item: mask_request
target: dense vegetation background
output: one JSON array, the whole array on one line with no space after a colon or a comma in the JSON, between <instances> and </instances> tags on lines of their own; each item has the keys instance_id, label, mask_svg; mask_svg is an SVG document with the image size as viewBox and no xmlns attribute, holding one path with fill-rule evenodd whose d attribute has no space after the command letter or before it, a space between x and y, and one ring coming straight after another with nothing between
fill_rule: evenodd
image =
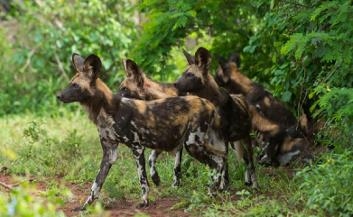
<instances>
[{"instance_id":1,"label":"dense vegetation background","mask_svg":"<svg viewBox=\"0 0 353 217\"><path fill-rule=\"evenodd\" d=\"M112 89L116 90L124 75L121 60L126 57L133 59L153 78L163 81L173 81L187 64L182 55L182 48L192 52L202 45L213 52L215 68L218 57L227 57L236 51L241 57L241 72L264 85L276 96L288 105L297 116L304 112L311 116L315 130L315 148L329 147L329 150L317 157L313 166L301 170L290 183L298 194L296 202L288 201L284 212L280 207L277 215L287 213L296 213L295 209L304 208L311 215L333 215L350 216L353 212L353 204L351 183L353 172L352 163L353 129L353 3L349 0L307 0L280 1L274 0L225 0L221 1L207 0L198 1L176 0L148 0L144 1L122 0L102 0L76 1L54 0L48 1L37 0L33 1L0 1L2 7L0 17L0 116L4 128L21 124L21 120L26 120L24 141L31 137L29 144L47 142L46 149L51 150L51 145L58 142L49 135L36 132L42 128L37 127L38 118L59 118L79 111L78 106L63 106L56 103L55 93L66 85L72 75L70 60L73 51L85 56L93 52L101 57L105 68L102 76ZM14 160L9 159L9 150L2 148L3 157L1 163L8 166L23 159L25 151ZM81 141L81 137L70 131L60 143L72 144L71 138ZM14 167L14 173L35 172L35 170ZM13 146L13 140L5 140L3 147ZM287 198L293 198L294 192L287 192ZM3 132L2 136L8 138L14 135ZM72 152L71 147L68 152L64 147L61 153ZM83 181L93 177L84 176ZM267 206L278 206L271 203Z\"/></svg>"}]
</instances>

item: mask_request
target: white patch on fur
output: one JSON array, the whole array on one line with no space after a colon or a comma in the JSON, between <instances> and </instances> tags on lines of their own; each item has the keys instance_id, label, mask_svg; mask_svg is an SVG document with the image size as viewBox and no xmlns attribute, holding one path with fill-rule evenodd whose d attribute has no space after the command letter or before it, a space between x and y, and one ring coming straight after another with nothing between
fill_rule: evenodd
<instances>
[{"instance_id":1,"label":"white patch on fur","mask_svg":"<svg viewBox=\"0 0 353 217\"><path fill-rule=\"evenodd\" d=\"M140 144L140 139L138 133L134 132L133 131L134 138L133 142L136 143Z\"/></svg>"},{"instance_id":2,"label":"white patch on fur","mask_svg":"<svg viewBox=\"0 0 353 217\"><path fill-rule=\"evenodd\" d=\"M110 148L109 159L109 163L112 164L117 160L117 149L115 148L111 149Z\"/></svg>"},{"instance_id":3,"label":"white patch on fur","mask_svg":"<svg viewBox=\"0 0 353 217\"><path fill-rule=\"evenodd\" d=\"M123 137L122 138L124 142L128 142L129 141L128 137L125 136Z\"/></svg>"},{"instance_id":4,"label":"white patch on fur","mask_svg":"<svg viewBox=\"0 0 353 217\"><path fill-rule=\"evenodd\" d=\"M148 201L148 197L149 187L147 183L142 184L141 187L145 189L146 192L142 195L142 198L145 203ZM140 180L142 177L143 172L142 167L143 166L139 164L139 162L137 162L138 168L138 175ZM143 150L144 149L137 149L138 153L142 154ZM135 159L138 161L138 158ZM147 182L147 180L145 181Z\"/></svg>"},{"instance_id":5,"label":"white patch on fur","mask_svg":"<svg viewBox=\"0 0 353 217\"><path fill-rule=\"evenodd\" d=\"M250 183L251 178L250 173L248 169L246 169L244 173L244 177L245 181L244 179L245 183Z\"/></svg>"},{"instance_id":6,"label":"white patch on fur","mask_svg":"<svg viewBox=\"0 0 353 217\"><path fill-rule=\"evenodd\" d=\"M289 152L279 156L278 159L281 165L285 165L295 156L300 154L300 150L297 150L293 152Z\"/></svg>"},{"instance_id":7,"label":"white patch on fur","mask_svg":"<svg viewBox=\"0 0 353 217\"><path fill-rule=\"evenodd\" d=\"M268 155L266 154L264 154L260 160L261 161L263 161L268 158Z\"/></svg>"},{"instance_id":8,"label":"white patch on fur","mask_svg":"<svg viewBox=\"0 0 353 217\"><path fill-rule=\"evenodd\" d=\"M150 175L153 176L156 174L155 167L156 157L157 159L156 154L156 152L152 152L152 153L149 157L149 162L151 162L150 171Z\"/></svg>"},{"instance_id":9,"label":"white patch on fur","mask_svg":"<svg viewBox=\"0 0 353 217\"><path fill-rule=\"evenodd\" d=\"M138 129L134 121L131 121L131 125L137 130Z\"/></svg>"},{"instance_id":10,"label":"white patch on fur","mask_svg":"<svg viewBox=\"0 0 353 217\"><path fill-rule=\"evenodd\" d=\"M224 162L222 158L223 157L221 157L214 155L209 156L213 159L211 160L214 160L217 164L218 165L224 164Z\"/></svg>"},{"instance_id":11,"label":"white patch on fur","mask_svg":"<svg viewBox=\"0 0 353 217\"><path fill-rule=\"evenodd\" d=\"M189 134L188 139L185 143L187 144L185 145L191 145L193 144L200 145L200 144L196 142L196 136L198 136L200 141L201 141L202 144L202 142L205 138L205 133L200 131L202 130L199 128L201 127L197 128L196 132L192 132Z\"/></svg>"},{"instance_id":12,"label":"white patch on fur","mask_svg":"<svg viewBox=\"0 0 353 217\"><path fill-rule=\"evenodd\" d=\"M136 152L140 154L141 156L142 152L143 154L144 148L140 148L142 146L136 146L139 147L139 148L135 148Z\"/></svg>"},{"instance_id":13,"label":"white patch on fur","mask_svg":"<svg viewBox=\"0 0 353 217\"><path fill-rule=\"evenodd\" d=\"M177 151L175 155L175 159L174 168L176 168L179 164L180 166L181 161L180 163L181 157L181 151Z\"/></svg>"},{"instance_id":14,"label":"white patch on fur","mask_svg":"<svg viewBox=\"0 0 353 217\"><path fill-rule=\"evenodd\" d=\"M181 152L180 150L176 152L175 155L174 169L173 180L173 186L175 183L175 187L179 181L177 176L175 172L176 168L179 167L180 167L181 161Z\"/></svg>"},{"instance_id":15,"label":"white patch on fur","mask_svg":"<svg viewBox=\"0 0 353 217\"><path fill-rule=\"evenodd\" d=\"M131 100L131 99L123 97L121 98L121 102L126 103L130 102Z\"/></svg>"},{"instance_id":16,"label":"white patch on fur","mask_svg":"<svg viewBox=\"0 0 353 217\"><path fill-rule=\"evenodd\" d=\"M225 175L226 171L227 170L223 169L221 175L220 185L219 186L220 190L224 190L226 187L226 178L225 180L226 173Z\"/></svg>"},{"instance_id":17,"label":"white patch on fur","mask_svg":"<svg viewBox=\"0 0 353 217\"><path fill-rule=\"evenodd\" d=\"M225 155L226 153L226 146L224 140L222 140L214 130L210 130L208 134L209 138L209 143L211 146L212 147L207 146L206 148L213 152L218 154Z\"/></svg>"},{"instance_id":18,"label":"white patch on fur","mask_svg":"<svg viewBox=\"0 0 353 217\"><path fill-rule=\"evenodd\" d=\"M99 190L100 190L97 183L95 182L94 182L91 188L92 193L90 194L93 194L94 198L98 198L99 194Z\"/></svg>"},{"instance_id":19,"label":"white patch on fur","mask_svg":"<svg viewBox=\"0 0 353 217\"><path fill-rule=\"evenodd\" d=\"M140 132L143 134L148 135L150 134L150 131L148 129L144 128L140 128Z\"/></svg>"}]
</instances>

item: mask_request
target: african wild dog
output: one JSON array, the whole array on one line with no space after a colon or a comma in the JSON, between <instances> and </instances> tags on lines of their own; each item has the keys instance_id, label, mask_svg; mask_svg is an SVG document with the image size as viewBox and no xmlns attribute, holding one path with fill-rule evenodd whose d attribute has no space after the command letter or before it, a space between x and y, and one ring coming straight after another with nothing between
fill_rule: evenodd
<instances>
[{"instance_id":1,"label":"african wild dog","mask_svg":"<svg viewBox=\"0 0 353 217\"><path fill-rule=\"evenodd\" d=\"M232 55L228 61L220 61L220 65L215 76L217 83L231 92L237 94L243 94L246 98L252 114L252 122L253 128L262 134L263 140L266 144L265 153L260 162L264 164L271 164L275 166L287 164L293 157L301 153L304 157L308 157L307 150L308 142L303 134L303 132L299 126L297 121L293 114L280 102L274 98L272 94L267 91L260 85L254 82L240 72L238 68L240 60L238 55Z\"/></svg>"},{"instance_id":2,"label":"african wild dog","mask_svg":"<svg viewBox=\"0 0 353 217\"><path fill-rule=\"evenodd\" d=\"M126 73L126 77L121 83L119 88L119 92L125 97L130 98L134 98L144 100L152 100L165 98L173 96L178 96L177 90L172 83L162 83L149 79L145 74L138 66L133 60L128 59L124 61L124 68Z\"/></svg>"},{"instance_id":3,"label":"african wild dog","mask_svg":"<svg viewBox=\"0 0 353 217\"><path fill-rule=\"evenodd\" d=\"M79 102L87 111L91 120L98 128L103 154L100 169L92 186L90 195L82 206L82 210L97 198L101 188L112 165L117 160L117 148L119 143L124 143L131 149L136 161L142 192L143 201L139 206L147 206L149 188L146 176L144 152L145 147L159 150L170 151L177 150L182 144L191 156L208 165L215 170L216 174L213 178L213 185L209 188L211 192L218 189L223 190L225 183L225 168L227 149L225 142L220 136L219 127L220 119L213 104L207 100L195 96L175 97L151 101L134 100L122 97L118 94L113 95L109 88L98 77L102 65L98 56L91 55L84 59L77 54L73 54L72 59L76 74L69 83L68 87L59 93L56 98L65 103Z\"/></svg>"},{"instance_id":4,"label":"african wild dog","mask_svg":"<svg viewBox=\"0 0 353 217\"><path fill-rule=\"evenodd\" d=\"M211 60L210 52L207 49L200 47L196 52L194 57L184 51L186 57L189 64L188 68L185 71L180 78L176 81L175 85L179 93L189 93L209 100L216 106L217 110L221 117L221 124L220 128L223 138L225 138L226 142L235 142L242 139L245 143L242 144L245 151L244 160L247 166L245 177L245 182L255 188L257 187L257 184L253 159L253 153L250 136L251 126L251 120L247 105L244 99L238 96L230 96L227 91L219 87L212 76L209 72L209 67Z\"/></svg>"},{"instance_id":5,"label":"african wild dog","mask_svg":"<svg viewBox=\"0 0 353 217\"><path fill-rule=\"evenodd\" d=\"M147 77L134 61L128 59L125 63L125 69L127 77L121 82L120 89L119 93L123 96L128 97L146 100L149 99L155 99L164 98L168 96L176 96L178 92L174 85L175 84L157 82L152 80ZM181 174L181 168L180 164L181 160L181 149L176 155L174 169L174 179L173 186L177 186L180 182ZM155 167L155 163L156 159L160 152L153 151L149 158L150 170L151 175L153 180L159 181L159 177ZM247 105L243 96L239 95L232 95L233 100L242 108L247 111ZM231 145L234 150L237 158L243 158L244 151L242 145L238 143Z\"/></svg>"},{"instance_id":6,"label":"african wild dog","mask_svg":"<svg viewBox=\"0 0 353 217\"><path fill-rule=\"evenodd\" d=\"M173 84L164 83L160 83L152 80L148 78L133 60L128 59L124 62L124 66L126 75L125 79L121 83L119 89L119 94L123 97L144 100L152 100L178 96L177 91ZM150 173L152 180L157 186L160 184L160 179L156 167L156 161L162 150L153 150L149 156L148 161L150 168ZM174 170L173 185L175 187L180 185L181 173L181 165L180 167L182 152L182 145L179 150L176 151L175 156Z\"/></svg>"},{"instance_id":7,"label":"african wild dog","mask_svg":"<svg viewBox=\"0 0 353 217\"><path fill-rule=\"evenodd\" d=\"M178 96L177 91L173 84L164 83L160 83L152 80L148 78L133 60L128 59L124 61L124 68L126 73L126 77L121 83L119 89L119 94L123 97L145 100L150 101L148 100L164 99L162 98L173 97ZM148 160L150 168L150 174L153 181L157 186L160 184L160 178L156 169L156 161L162 150L153 150L150 155ZM181 167L182 145L179 150L176 151L174 169L173 186L179 186L181 177Z\"/></svg>"}]
</instances>

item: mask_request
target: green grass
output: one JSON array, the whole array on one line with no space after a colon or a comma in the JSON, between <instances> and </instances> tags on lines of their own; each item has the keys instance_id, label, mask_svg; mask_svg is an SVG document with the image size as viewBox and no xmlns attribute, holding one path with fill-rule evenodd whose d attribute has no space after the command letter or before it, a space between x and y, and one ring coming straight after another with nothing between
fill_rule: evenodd
<instances>
[{"instance_id":1,"label":"green grass","mask_svg":"<svg viewBox=\"0 0 353 217\"><path fill-rule=\"evenodd\" d=\"M78 112L63 112L53 116L40 117L32 115L8 116L0 119L0 138L0 164L2 168L6 167L11 174L20 176L27 175L48 183L47 195L62 202L66 200L67 195L57 194L65 188L54 182L58 178L78 184L91 183L95 177L98 170L102 153L98 138L98 134L95 127L86 116ZM257 192L244 186L243 181L243 164L238 164L231 151L229 160L231 187L229 192L221 193L214 198L210 198L207 194L207 185L209 181L210 172L208 168L192 159L184 152L182 166L182 186L178 188L171 187L174 155L163 153L157 162L157 166L162 182L160 187L155 187L150 179L151 192L150 197L152 201L165 197L175 197L179 199L178 203L174 205L173 209L184 209L194 216L241 216L326 216L325 212L319 210L316 203L311 203L307 207L307 200L311 195L303 193L316 184L310 182L310 175L305 175L295 179L288 175L288 168L263 168L257 165L257 175L261 190ZM104 185L100 199L103 203L108 200L115 200L125 198L138 202L140 198L140 189L135 162L129 149L122 144L118 150L118 160L113 166ZM304 179L309 185L301 185Z\"/></svg>"}]
</instances>

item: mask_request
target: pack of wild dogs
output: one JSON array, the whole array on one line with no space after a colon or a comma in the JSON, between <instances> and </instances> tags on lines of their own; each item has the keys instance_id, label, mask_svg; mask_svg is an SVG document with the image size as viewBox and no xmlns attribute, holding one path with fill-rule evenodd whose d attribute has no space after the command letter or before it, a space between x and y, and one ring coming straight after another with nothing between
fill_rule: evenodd
<instances>
[{"instance_id":1,"label":"pack of wild dogs","mask_svg":"<svg viewBox=\"0 0 353 217\"><path fill-rule=\"evenodd\" d=\"M160 178L156 169L156 161L160 153L164 151L175 153L173 186L179 186L181 181L181 164L182 150L185 149L190 156L213 169L212 182L208 189L210 195L228 188L229 182L227 164L228 146L232 148L238 157L242 159L246 167L244 176L245 184L254 188L258 188L255 170L251 133L256 131L257 139L261 144L263 152L259 159L259 163L276 166L288 164L294 157L309 158L308 147L309 143L306 137L306 129L285 106L261 86L248 78L239 71L239 56L233 56L226 61L220 61L214 77L210 71L211 55L207 49L200 47L194 55L184 52L188 65L183 73L175 83L162 83L149 79L134 61L128 59L123 61L126 77L121 83L118 93L114 94L103 81L99 78L102 67L101 59L95 55L90 55L85 58L77 54L72 54L72 63L76 73L67 87L56 96L63 103L79 102L86 110L90 119L97 127L103 154L99 171L91 188L90 194L81 208L83 209L97 198L111 167L118 157L117 150L119 144L124 144L130 148L136 161L139 180L142 191L142 202L139 207L148 206L148 198L149 186L146 172L144 148L153 149L148 160L151 178L156 185L160 185Z\"/></svg>"}]
</instances>

